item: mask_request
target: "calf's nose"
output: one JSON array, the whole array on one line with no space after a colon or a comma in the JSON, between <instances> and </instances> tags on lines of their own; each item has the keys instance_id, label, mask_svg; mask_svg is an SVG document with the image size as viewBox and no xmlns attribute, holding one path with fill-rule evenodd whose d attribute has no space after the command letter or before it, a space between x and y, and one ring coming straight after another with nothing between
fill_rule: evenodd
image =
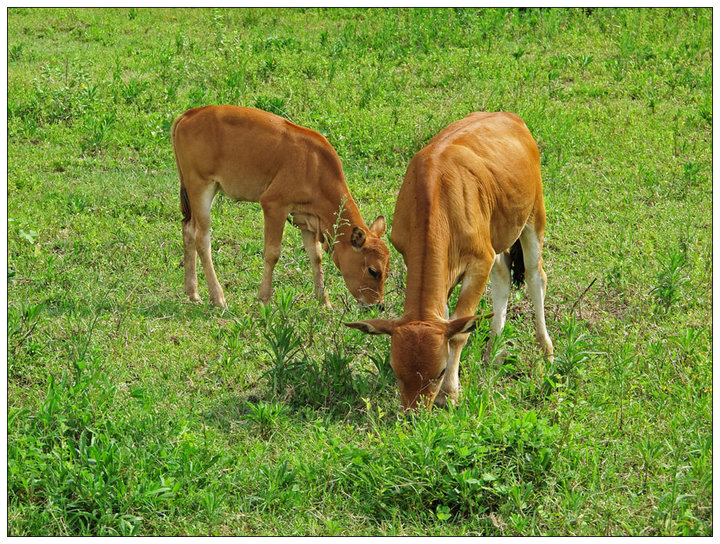
<instances>
[{"instance_id":1,"label":"calf's nose","mask_svg":"<svg viewBox=\"0 0 720 544\"><path fill-rule=\"evenodd\" d=\"M376 303L369 303L362 301L358 300L358 307L362 310L367 310L371 308L376 307L378 310L383 311L385 310L385 306L383 301L380 301Z\"/></svg>"}]
</instances>

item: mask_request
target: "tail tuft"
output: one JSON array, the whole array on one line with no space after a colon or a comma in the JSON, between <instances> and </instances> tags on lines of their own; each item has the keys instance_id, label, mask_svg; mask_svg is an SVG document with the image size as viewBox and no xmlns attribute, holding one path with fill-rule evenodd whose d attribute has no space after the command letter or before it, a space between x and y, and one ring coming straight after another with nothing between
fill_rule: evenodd
<instances>
[{"instance_id":1,"label":"tail tuft","mask_svg":"<svg viewBox=\"0 0 720 544\"><path fill-rule=\"evenodd\" d=\"M512 281L518 288L524 281L525 270L523 253L521 244L519 238L510 249L510 266Z\"/></svg>"},{"instance_id":2,"label":"tail tuft","mask_svg":"<svg viewBox=\"0 0 720 544\"><path fill-rule=\"evenodd\" d=\"M182 223L186 224L190 221L191 217L191 210L187 192L184 185L181 185L180 194L180 205L181 211L183 215Z\"/></svg>"}]
</instances>

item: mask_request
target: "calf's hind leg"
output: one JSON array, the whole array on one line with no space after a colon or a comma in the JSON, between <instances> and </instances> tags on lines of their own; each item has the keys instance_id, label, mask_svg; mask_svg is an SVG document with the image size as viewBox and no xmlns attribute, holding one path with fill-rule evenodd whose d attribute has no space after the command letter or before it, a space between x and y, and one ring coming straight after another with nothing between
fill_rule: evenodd
<instances>
[{"instance_id":1,"label":"calf's hind leg","mask_svg":"<svg viewBox=\"0 0 720 544\"><path fill-rule=\"evenodd\" d=\"M495 259L490 272L490 277L492 293L493 310L494 314L491 326L491 339L487 344L485 349L484 356L485 361L489 363L492 349L493 337L500 334L505 324L506 320L508 299L510 290L510 280L509 255L506 251L495 255Z\"/></svg>"},{"instance_id":2,"label":"calf's hind leg","mask_svg":"<svg viewBox=\"0 0 720 544\"><path fill-rule=\"evenodd\" d=\"M200 258L209 290L210 300L214 305L222 307L227 306L222 288L219 283L215 273L211 255L210 236L210 213L212 202L217 191L217 186L213 184L206 186L202 192L191 197L192 216L191 220L192 226L188 231L189 238L194 234L194 246ZM192 289L193 276L195 275L194 266L189 270L189 266L194 264L194 259L188 259L188 250L186 245L186 290L189 282ZM195 294L197 294L197 281L195 277ZM188 280L188 271L190 271L190 277ZM196 182L196 186L201 185ZM191 248L190 253L194 253Z\"/></svg>"},{"instance_id":3,"label":"calf's hind leg","mask_svg":"<svg viewBox=\"0 0 720 544\"><path fill-rule=\"evenodd\" d=\"M542 266L542 236L529 221L525 226L520 236L525 268L525 281L527 282L528 290L535 312L536 336L536 341L543 351L546 357L552 360L553 354L553 345L547 331L544 312L544 300L546 289L546 276Z\"/></svg>"},{"instance_id":4,"label":"calf's hind leg","mask_svg":"<svg viewBox=\"0 0 720 544\"><path fill-rule=\"evenodd\" d=\"M182 229L184 252L184 269L185 279L184 286L186 294L189 296L190 301L197 302L201 301L198 291L197 268L197 256L195 236L195 227L193 219L187 221L183 221Z\"/></svg>"}]
</instances>

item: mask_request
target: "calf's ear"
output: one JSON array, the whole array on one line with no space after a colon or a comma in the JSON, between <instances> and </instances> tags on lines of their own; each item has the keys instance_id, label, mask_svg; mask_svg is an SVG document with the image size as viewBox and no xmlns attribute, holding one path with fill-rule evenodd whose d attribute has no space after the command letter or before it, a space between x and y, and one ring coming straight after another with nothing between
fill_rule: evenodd
<instances>
[{"instance_id":1,"label":"calf's ear","mask_svg":"<svg viewBox=\"0 0 720 544\"><path fill-rule=\"evenodd\" d=\"M378 237L382 236L386 230L386 218L380 214L370 226L369 229L374 235Z\"/></svg>"},{"instance_id":2,"label":"calf's ear","mask_svg":"<svg viewBox=\"0 0 720 544\"><path fill-rule=\"evenodd\" d=\"M368 319L368 320L353 322L346 322L343 324L349 327L357 329L367 334L379 335L380 334L391 334L394 327L394 321L386 319Z\"/></svg>"},{"instance_id":3,"label":"calf's ear","mask_svg":"<svg viewBox=\"0 0 720 544\"><path fill-rule=\"evenodd\" d=\"M366 233L362 228L358 227L354 227L351 233L351 237L350 239L351 245L354 249L359 250L364 245L366 238Z\"/></svg>"},{"instance_id":4,"label":"calf's ear","mask_svg":"<svg viewBox=\"0 0 720 544\"><path fill-rule=\"evenodd\" d=\"M476 315L458 318L447 323L446 334L448 339L460 334L466 334L475 330L478 320L482 318L491 318L494 314L492 312L483 316Z\"/></svg>"}]
</instances>

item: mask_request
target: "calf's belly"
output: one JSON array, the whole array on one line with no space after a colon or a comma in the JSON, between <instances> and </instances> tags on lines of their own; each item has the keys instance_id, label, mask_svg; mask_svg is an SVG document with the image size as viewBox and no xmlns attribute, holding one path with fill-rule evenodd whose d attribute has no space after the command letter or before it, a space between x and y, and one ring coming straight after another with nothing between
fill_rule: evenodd
<instances>
[{"instance_id":1,"label":"calf's belly","mask_svg":"<svg viewBox=\"0 0 720 544\"><path fill-rule=\"evenodd\" d=\"M267 187L267 183L262 180L248 176L249 177L229 176L216 176L215 180L218 184L221 191L229 198L236 201L259 202L260 198Z\"/></svg>"}]
</instances>

